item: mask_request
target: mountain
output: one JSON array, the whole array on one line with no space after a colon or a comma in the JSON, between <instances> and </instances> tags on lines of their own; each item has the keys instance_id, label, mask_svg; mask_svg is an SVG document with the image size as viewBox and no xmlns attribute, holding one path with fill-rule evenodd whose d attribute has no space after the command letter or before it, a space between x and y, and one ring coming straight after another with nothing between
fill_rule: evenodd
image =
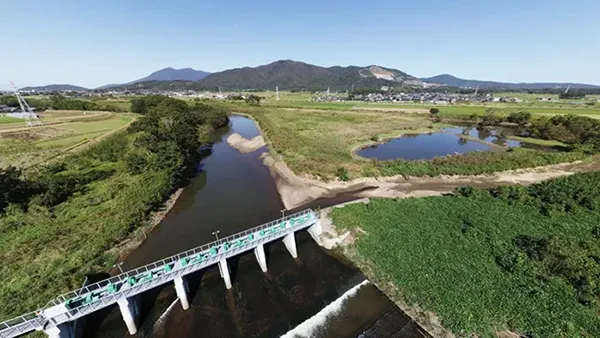
<instances>
[{"instance_id":1,"label":"mountain","mask_svg":"<svg viewBox=\"0 0 600 338\"><path fill-rule=\"evenodd\" d=\"M474 88L478 86L481 88L512 89L542 89L565 88L569 87L576 89L587 89L600 88L600 86L587 84L575 83L512 83L488 81L470 80L463 79L447 74L443 74L427 78L422 78L423 82L442 84L455 87L469 87Z\"/></svg>"},{"instance_id":2,"label":"mountain","mask_svg":"<svg viewBox=\"0 0 600 338\"><path fill-rule=\"evenodd\" d=\"M169 67L156 71L145 77L140 79L136 80L123 84L111 84L100 87L96 89L103 89L120 86L129 86L138 83L152 81L164 82L169 81L197 81L201 80L210 74L210 73L203 71L189 68L176 69Z\"/></svg>"},{"instance_id":3,"label":"mountain","mask_svg":"<svg viewBox=\"0 0 600 338\"><path fill-rule=\"evenodd\" d=\"M344 90L353 88L378 88L382 86L398 86L405 82L423 83L422 81L401 71L373 65L365 67L350 66L346 67L336 66L327 68L290 60L281 60L269 64L256 67L247 67L228 70L211 74L202 80L198 82L198 89L214 90L220 87L224 90L263 89L274 90L277 85L280 90L298 89L302 88L306 89L321 90L328 88L332 90Z\"/></svg>"},{"instance_id":4,"label":"mountain","mask_svg":"<svg viewBox=\"0 0 600 338\"><path fill-rule=\"evenodd\" d=\"M197 81L201 80L210 74L210 73L199 70L195 70L191 68L176 69L169 67L152 73L148 76L141 79L130 82L129 84L148 81Z\"/></svg>"},{"instance_id":5,"label":"mountain","mask_svg":"<svg viewBox=\"0 0 600 338\"><path fill-rule=\"evenodd\" d=\"M87 91L88 89L83 87L67 84L50 84L52 85L38 86L32 86L21 88L19 89L22 91L49 92L72 91Z\"/></svg>"}]
</instances>

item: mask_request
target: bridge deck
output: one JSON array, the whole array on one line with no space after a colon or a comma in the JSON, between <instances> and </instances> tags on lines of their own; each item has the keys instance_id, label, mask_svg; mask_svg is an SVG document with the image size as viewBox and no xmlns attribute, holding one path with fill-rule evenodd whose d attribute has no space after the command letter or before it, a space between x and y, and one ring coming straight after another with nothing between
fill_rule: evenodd
<instances>
[{"instance_id":1,"label":"bridge deck","mask_svg":"<svg viewBox=\"0 0 600 338\"><path fill-rule=\"evenodd\" d=\"M15 337L32 331L50 327L69 322L114 304L120 299L134 296L160 285L172 282L175 278L184 276L217 263L221 260L232 257L253 249L260 245L279 239L293 232L307 228L315 224L318 220L314 212L308 209L204 245L118 275L57 297L43 308L31 313L0 323L0 337Z\"/></svg>"}]
</instances>

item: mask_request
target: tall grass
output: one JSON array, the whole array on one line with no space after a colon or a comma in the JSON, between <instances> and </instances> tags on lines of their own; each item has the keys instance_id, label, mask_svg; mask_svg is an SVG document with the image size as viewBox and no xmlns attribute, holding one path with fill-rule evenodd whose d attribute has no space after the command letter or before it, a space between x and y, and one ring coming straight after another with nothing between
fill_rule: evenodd
<instances>
[{"instance_id":1,"label":"tall grass","mask_svg":"<svg viewBox=\"0 0 600 338\"><path fill-rule=\"evenodd\" d=\"M600 215L597 211L600 206L600 196L595 188L600 186L600 173L586 173L528 187L509 187L491 190L463 189L461 195L398 200L372 200L368 205L356 204L333 210L332 215L335 225L343 229L354 229L360 234L354 246L360 261L369 266L374 278L390 281L401 293L402 299L410 305L419 305L422 309L433 312L442 320L442 324L460 336L496 337L497 331L508 330L530 337L600 337L600 322L597 317L600 310Z\"/></svg>"},{"instance_id":2,"label":"tall grass","mask_svg":"<svg viewBox=\"0 0 600 338\"><path fill-rule=\"evenodd\" d=\"M395 114L380 112L307 111L266 108L257 108L245 110L253 115L266 135L272 149L282 156L288 166L296 173L313 175L328 179L339 177L338 169L343 166L347 171L345 178L350 179L365 176L391 176L395 175L430 176L459 174L466 175L491 173L499 171L540 166L574 161L586 158L583 153L573 152L554 153L530 149L518 149L490 152L474 152L422 161L395 160L391 161L378 161L362 159L352 153L353 149L361 145L374 143L373 138L381 139L398 136L403 133L424 132L434 130L431 121L422 116L406 114Z\"/></svg>"}]
</instances>

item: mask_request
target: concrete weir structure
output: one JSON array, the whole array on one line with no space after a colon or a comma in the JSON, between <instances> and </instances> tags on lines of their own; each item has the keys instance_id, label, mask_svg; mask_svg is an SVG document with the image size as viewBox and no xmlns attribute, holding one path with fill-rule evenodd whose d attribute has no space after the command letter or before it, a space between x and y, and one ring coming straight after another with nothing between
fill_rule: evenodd
<instances>
[{"instance_id":1,"label":"concrete weir structure","mask_svg":"<svg viewBox=\"0 0 600 338\"><path fill-rule=\"evenodd\" d=\"M227 289L232 289L232 284L227 259L248 251L253 250L262 271L267 272L267 265L264 244L281 239L293 258L297 258L295 232L306 229L317 243L321 245L320 235L322 231L319 219L315 213L309 209L288 216L187 251L84 287L60 296L51 301L47 306L34 312L0 323L0 337L16 337L32 331L43 331L51 338L75 338L74 321L103 308L117 304L130 334L136 334L138 311L136 297L140 297L144 292L172 281L183 309L187 310L190 306L186 276L201 269L217 264Z\"/></svg>"}]
</instances>

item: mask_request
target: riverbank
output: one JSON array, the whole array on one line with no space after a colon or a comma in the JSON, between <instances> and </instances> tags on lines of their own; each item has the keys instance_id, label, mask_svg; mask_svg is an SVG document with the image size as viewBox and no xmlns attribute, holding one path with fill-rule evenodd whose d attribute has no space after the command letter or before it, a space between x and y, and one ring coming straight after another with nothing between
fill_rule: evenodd
<instances>
[{"instance_id":1,"label":"riverbank","mask_svg":"<svg viewBox=\"0 0 600 338\"><path fill-rule=\"evenodd\" d=\"M527 187L498 188L492 191L468 188L453 196L393 200L387 199L371 199L367 205L357 203L325 211L335 231L329 236L337 236L341 233L354 240L341 242L340 250L364 272L370 280L407 313L437 337L451 337L450 331L462 336L516 337L526 335L544 337L598 336L600 329L597 318L598 304L591 300L598 296L598 289L593 287L599 273L592 253L597 250L598 215L595 211L600 200L596 187L600 178L596 171L561 178Z\"/></svg>"},{"instance_id":2,"label":"riverbank","mask_svg":"<svg viewBox=\"0 0 600 338\"><path fill-rule=\"evenodd\" d=\"M401 295L397 286L390 282L390 279L384 277L379 273L374 272L372 264L359 255L354 245L357 238L364 234L364 230L357 228L352 231L349 229L344 229L336 226L331 216L333 210L356 204L362 204L366 205L370 203L370 199L364 198L362 199L345 203L319 210L319 218L323 231L321 238L325 248L336 251L357 266L365 275L370 282L374 285L399 308L430 335L437 338L453 338L454 336L448 329L443 327L435 314L429 311L424 310L418 306L409 305Z\"/></svg>"},{"instance_id":3,"label":"riverbank","mask_svg":"<svg viewBox=\"0 0 600 338\"><path fill-rule=\"evenodd\" d=\"M440 196L451 192L458 187L467 185L477 187L489 187L502 184L531 184L558 177L571 175L577 172L591 170L598 167L598 160L587 164L581 161L571 163L546 166L528 169L509 170L489 175L463 175L428 177L409 177L400 175L378 178L360 178L345 182L339 181L325 182L312 178L298 176L282 161L277 161L270 155L263 155L263 163L270 168L276 180L277 187L286 208L291 209L322 197L329 197L342 193L351 193L358 197L403 198L411 197Z\"/></svg>"},{"instance_id":4,"label":"riverbank","mask_svg":"<svg viewBox=\"0 0 600 338\"><path fill-rule=\"evenodd\" d=\"M162 205L162 206L152 213L148 218L147 224L137 228L136 232L126 239L107 251L107 254L114 255L118 257L116 261L117 264L122 263L127 257L131 253L141 246L148 237L148 235L154 228L160 224L175 204L185 188L185 186L174 191ZM120 271L115 267L108 272L111 273L116 273Z\"/></svg>"},{"instance_id":5,"label":"riverbank","mask_svg":"<svg viewBox=\"0 0 600 338\"><path fill-rule=\"evenodd\" d=\"M236 149L242 153L248 153L253 152L261 148L266 145L266 143L262 135L257 136L249 140L238 134L234 133L227 138L227 143L232 147Z\"/></svg>"},{"instance_id":6,"label":"riverbank","mask_svg":"<svg viewBox=\"0 0 600 338\"><path fill-rule=\"evenodd\" d=\"M159 129L160 118L141 117L125 132L115 133L81 151L22 175L16 169L0 170L0 178L12 188L4 194L0 206L0 255L3 259L0 271L5 280L0 286L0 304L12 304L0 308L0 320L31 311L44 305L51 299L69 290L78 288L86 277L105 274L118 259L122 260L144 241L147 231L155 227L174 204L181 192L179 188L196 169L199 154L194 151L202 145L196 135L205 114L215 115L213 111L195 110L165 97L173 107L166 104L155 114L179 121L169 126L169 131L152 138L140 137ZM39 278L41 270L44 278Z\"/></svg>"}]
</instances>

